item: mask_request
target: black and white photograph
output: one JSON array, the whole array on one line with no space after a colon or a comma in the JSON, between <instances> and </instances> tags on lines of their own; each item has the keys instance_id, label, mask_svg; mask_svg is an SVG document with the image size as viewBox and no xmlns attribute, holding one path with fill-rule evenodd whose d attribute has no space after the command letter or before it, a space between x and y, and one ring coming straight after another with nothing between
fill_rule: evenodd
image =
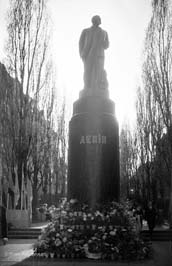
<instances>
[{"instance_id":1,"label":"black and white photograph","mask_svg":"<svg viewBox=\"0 0 172 266\"><path fill-rule=\"evenodd\" d=\"M0 0L0 266L7 266L113 266L172 266L172 260L172 0Z\"/></svg>"}]
</instances>

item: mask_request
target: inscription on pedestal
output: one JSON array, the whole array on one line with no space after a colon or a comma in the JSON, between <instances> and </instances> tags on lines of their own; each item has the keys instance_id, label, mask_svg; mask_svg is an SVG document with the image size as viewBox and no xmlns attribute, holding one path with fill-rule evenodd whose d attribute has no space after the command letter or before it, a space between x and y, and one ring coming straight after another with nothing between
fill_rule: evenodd
<instances>
[{"instance_id":1,"label":"inscription on pedestal","mask_svg":"<svg viewBox=\"0 0 172 266\"><path fill-rule=\"evenodd\" d=\"M99 134L97 135L91 135L81 136L80 140L80 144L105 144L108 142L106 141L107 137L105 136L103 136Z\"/></svg>"},{"instance_id":2,"label":"inscription on pedestal","mask_svg":"<svg viewBox=\"0 0 172 266\"><path fill-rule=\"evenodd\" d=\"M118 126L116 119L111 114L103 113L97 113L91 116L90 114L82 112L82 105L80 105L81 109L81 113L73 116L70 122L69 135L69 149L68 172L68 199L76 198L81 202L87 203L92 207L96 205L96 203L107 202L111 200L119 200L119 159ZM112 102L106 100L107 104ZM91 98L91 105L93 101Z\"/></svg>"}]
</instances>

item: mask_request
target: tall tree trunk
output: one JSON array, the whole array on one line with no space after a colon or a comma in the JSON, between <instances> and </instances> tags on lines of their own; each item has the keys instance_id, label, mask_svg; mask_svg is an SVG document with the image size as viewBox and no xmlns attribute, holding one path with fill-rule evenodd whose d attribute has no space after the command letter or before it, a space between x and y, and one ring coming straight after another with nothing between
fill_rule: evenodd
<instances>
[{"instance_id":1,"label":"tall tree trunk","mask_svg":"<svg viewBox=\"0 0 172 266\"><path fill-rule=\"evenodd\" d=\"M169 198L170 196L169 201L169 222L171 230L172 228L172 161L171 159L170 172L171 178L170 189Z\"/></svg>"},{"instance_id":2,"label":"tall tree trunk","mask_svg":"<svg viewBox=\"0 0 172 266\"><path fill-rule=\"evenodd\" d=\"M32 207L32 220L37 220L38 218L37 212L38 204L39 203L38 200L38 194L37 187L36 189L33 185L33 191L32 189L33 194Z\"/></svg>"},{"instance_id":3,"label":"tall tree trunk","mask_svg":"<svg viewBox=\"0 0 172 266\"><path fill-rule=\"evenodd\" d=\"M23 182L22 177L22 162L20 158L18 159L18 163L17 168L18 166L17 173L18 183L19 193L19 197L16 208L19 209L21 209L22 205L22 195L21 197L22 193L22 180Z\"/></svg>"}]
</instances>

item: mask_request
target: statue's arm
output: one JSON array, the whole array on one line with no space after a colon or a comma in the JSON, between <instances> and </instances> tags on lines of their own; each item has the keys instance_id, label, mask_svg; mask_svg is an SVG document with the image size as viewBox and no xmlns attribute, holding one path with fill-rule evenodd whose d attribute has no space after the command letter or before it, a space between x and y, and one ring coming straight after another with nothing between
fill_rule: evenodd
<instances>
[{"instance_id":1,"label":"statue's arm","mask_svg":"<svg viewBox=\"0 0 172 266\"><path fill-rule=\"evenodd\" d=\"M104 31L104 49L107 49L109 46L109 40L108 35L106 31Z\"/></svg>"},{"instance_id":2,"label":"statue's arm","mask_svg":"<svg viewBox=\"0 0 172 266\"><path fill-rule=\"evenodd\" d=\"M86 30L83 30L80 37L79 42L79 53L81 58L83 59L84 55L84 51L85 41Z\"/></svg>"}]
</instances>

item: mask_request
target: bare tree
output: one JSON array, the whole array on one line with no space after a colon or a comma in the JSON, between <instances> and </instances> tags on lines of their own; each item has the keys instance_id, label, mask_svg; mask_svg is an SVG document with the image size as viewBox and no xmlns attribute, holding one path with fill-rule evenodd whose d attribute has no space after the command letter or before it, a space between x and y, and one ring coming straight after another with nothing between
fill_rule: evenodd
<instances>
[{"instance_id":1,"label":"bare tree","mask_svg":"<svg viewBox=\"0 0 172 266\"><path fill-rule=\"evenodd\" d=\"M2 162L2 167L3 179L6 178L6 182L10 183L10 180L11 176L15 185L15 178L13 170L13 166L15 153L14 148L13 142L14 138L13 130L15 130L17 122L15 124L13 120L15 116L15 104L14 102L15 92L13 88L13 81L10 76L7 72L5 66L1 64L0 65L0 78L1 82L0 87L0 143L1 147L0 151L0 155ZM4 204L7 204L7 199L6 197Z\"/></svg>"},{"instance_id":2,"label":"bare tree","mask_svg":"<svg viewBox=\"0 0 172 266\"><path fill-rule=\"evenodd\" d=\"M142 181L142 186L143 196L144 200L152 200L156 201L157 197L157 184L158 180L155 177L155 159L156 159L158 143L162 136L162 125L161 116L159 116L159 110L154 99L152 91L147 83L146 75L143 80L144 81L144 85L143 89L139 88L137 92L136 112L137 116L137 143L139 154L139 162L140 168L138 173Z\"/></svg>"},{"instance_id":3,"label":"bare tree","mask_svg":"<svg viewBox=\"0 0 172 266\"><path fill-rule=\"evenodd\" d=\"M38 200L43 195L47 200L50 205L53 201L56 195L56 199L61 196L65 196L66 167L66 150L67 152L66 143L65 110L65 102L56 104L54 92L51 94L47 92L46 95L47 101L43 104L44 111L39 112L37 123L37 126L34 127L35 131L32 145L31 144L30 162L29 160L30 178L32 183L33 193L33 205L32 203L34 218L36 218L36 209L39 203Z\"/></svg>"},{"instance_id":4,"label":"bare tree","mask_svg":"<svg viewBox=\"0 0 172 266\"><path fill-rule=\"evenodd\" d=\"M58 122L57 134L58 138L57 140L58 148L58 157L57 157L59 161L58 167L58 171L56 173L56 186L60 187L59 188L59 192L60 192L62 196L66 196L66 191L67 173L67 143L68 133L66 125L66 104L65 99L64 97L61 108L61 112L59 113ZM60 169L60 174L59 172Z\"/></svg>"},{"instance_id":5,"label":"bare tree","mask_svg":"<svg viewBox=\"0 0 172 266\"><path fill-rule=\"evenodd\" d=\"M121 190L120 188L121 193L121 197L125 199L130 197L132 193L137 193L138 189L138 183L135 177L136 176L138 159L138 154L136 142L136 137L135 132L131 130L127 122L122 127L121 133L120 136L120 166L121 186Z\"/></svg>"},{"instance_id":6,"label":"bare tree","mask_svg":"<svg viewBox=\"0 0 172 266\"><path fill-rule=\"evenodd\" d=\"M168 140L168 166L170 170L171 181L170 198L169 210L170 224L172 227L172 103L172 39L172 15L171 10L170 1L166 0L153 1L153 12L151 20L147 31L145 48L146 59L145 64L145 68L146 82L153 94L154 100L156 103L160 117L161 117L163 122L164 132L166 132Z\"/></svg>"},{"instance_id":7,"label":"bare tree","mask_svg":"<svg viewBox=\"0 0 172 266\"><path fill-rule=\"evenodd\" d=\"M44 88L46 84L46 79L49 74L47 71L49 36L48 15L47 17L45 2L44 0L36 1L30 0L26 1L18 0L11 0L10 5L8 27L7 59L8 69L10 74L14 79L14 88L15 94L13 94L13 100L15 112L10 111L12 114L10 123L13 128L11 131L13 135L12 137L13 157L12 163L13 167L16 167L20 194L20 200L18 203L18 208L23 208L22 203L22 191L27 181L27 162L29 159L30 148L34 138L33 129L38 111L36 111L39 107L38 103L39 101L39 94L42 88Z\"/></svg>"}]
</instances>

